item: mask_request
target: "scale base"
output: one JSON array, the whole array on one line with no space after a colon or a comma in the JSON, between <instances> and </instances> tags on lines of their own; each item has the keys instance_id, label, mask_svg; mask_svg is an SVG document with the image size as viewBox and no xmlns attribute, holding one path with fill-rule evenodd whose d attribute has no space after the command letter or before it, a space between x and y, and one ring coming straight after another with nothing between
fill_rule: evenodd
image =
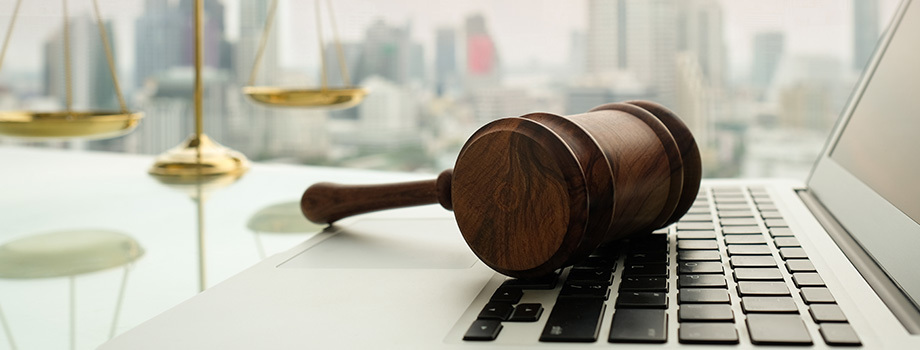
<instances>
[{"instance_id":1,"label":"scale base","mask_svg":"<svg viewBox=\"0 0 920 350\"><path fill-rule=\"evenodd\" d=\"M196 183L207 182L208 177L222 177L228 175L236 175L231 177L239 177L249 169L250 164L247 158L242 154L219 144L203 134L199 136L193 134L186 141L158 156L154 165L150 168L149 173L159 178L169 177L175 180L165 182L188 183Z\"/></svg>"}]
</instances>

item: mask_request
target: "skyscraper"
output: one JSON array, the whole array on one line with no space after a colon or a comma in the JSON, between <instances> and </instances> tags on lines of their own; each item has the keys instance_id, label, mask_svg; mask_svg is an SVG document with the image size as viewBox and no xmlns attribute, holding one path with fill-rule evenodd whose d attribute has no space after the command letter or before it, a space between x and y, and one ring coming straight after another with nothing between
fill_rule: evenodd
<instances>
[{"instance_id":1,"label":"skyscraper","mask_svg":"<svg viewBox=\"0 0 920 350\"><path fill-rule=\"evenodd\" d=\"M448 85L452 85L457 83L457 67L456 34L453 28L438 28L436 35L435 68L436 84L437 91L441 93L448 88Z\"/></svg>"},{"instance_id":2,"label":"skyscraper","mask_svg":"<svg viewBox=\"0 0 920 350\"><path fill-rule=\"evenodd\" d=\"M853 0L853 30L853 69L861 71L868 62L874 51L879 35L879 6L877 0Z\"/></svg>"},{"instance_id":3,"label":"skyscraper","mask_svg":"<svg viewBox=\"0 0 920 350\"><path fill-rule=\"evenodd\" d=\"M63 107L66 103L67 93L66 85L67 81L64 65L69 64L71 73L70 80L73 109L108 109L117 108L117 102L115 89L97 24L95 19L85 16L71 17L68 31L70 43L70 61L65 60L62 31L57 31L44 45L45 64L44 69L44 90L46 94L55 98ZM111 44L115 42L110 21L104 23ZM113 46L113 55L117 52Z\"/></svg>"},{"instance_id":4,"label":"skyscraper","mask_svg":"<svg viewBox=\"0 0 920 350\"><path fill-rule=\"evenodd\" d=\"M236 45L233 65L236 80L241 86L247 84L260 43L269 9L270 0L240 0L239 36ZM268 36L259 67L257 67L258 79L255 83L260 84L277 77L279 68L279 45L278 41L280 28L278 19L281 13L277 13L271 31Z\"/></svg>"},{"instance_id":5,"label":"skyscraper","mask_svg":"<svg viewBox=\"0 0 920 350\"><path fill-rule=\"evenodd\" d=\"M693 55L698 63L702 79L709 88L720 88L725 84L727 63L723 26L723 14L721 4L716 0L686 0L680 2L679 21L680 29L678 33L678 50L688 52Z\"/></svg>"},{"instance_id":6,"label":"skyscraper","mask_svg":"<svg viewBox=\"0 0 920 350\"><path fill-rule=\"evenodd\" d=\"M142 87L147 79L170 68L180 65L183 47L177 45L183 36L181 24L185 21L179 15L175 8L169 6L169 0L146 0L144 13L135 20L135 84Z\"/></svg>"},{"instance_id":7,"label":"skyscraper","mask_svg":"<svg viewBox=\"0 0 920 350\"><path fill-rule=\"evenodd\" d=\"M193 0L182 0L178 5L170 6L169 0L146 0L144 13L135 21L135 81L137 86L143 86L146 80L171 68L184 66L189 67L194 66L194 55ZM205 16L203 49L205 53L203 62L204 66L220 69L229 69L230 59L225 56L229 43L225 40L224 7L218 0L205 0L204 6Z\"/></svg>"},{"instance_id":8,"label":"skyscraper","mask_svg":"<svg viewBox=\"0 0 920 350\"><path fill-rule=\"evenodd\" d=\"M360 82L372 76L376 75L399 84L406 84L413 81L421 81L423 77L423 51L421 45L410 39L411 26L398 27L389 25L382 20L377 20L366 29L361 56L361 62L355 76L355 81Z\"/></svg>"},{"instance_id":9,"label":"skyscraper","mask_svg":"<svg viewBox=\"0 0 920 350\"><path fill-rule=\"evenodd\" d=\"M674 94L676 57L678 50L678 2L674 0L621 0L609 1L596 0L588 2L588 20L586 70L587 75L598 85L616 85L614 80L623 78L623 71L633 76L648 89L654 99L666 105L672 105L675 100Z\"/></svg>"},{"instance_id":10,"label":"skyscraper","mask_svg":"<svg viewBox=\"0 0 920 350\"><path fill-rule=\"evenodd\" d=\"M466 18L465 27L466 32L464 45L465 47L465 80L468 88L474 88L492 86L498 85L501 79L501 71L499 53L492 37L487 28L484 16L480 14L474 14Z\"/></svg>"},{"instance_id":11,"label":"skyscraper","mask_svg":"<svg viewBox=\"0 0 920 350\"><path fill-rule=\"evenodd\" d=\"M768 88L771 84L781 59L784 53L784 34L781 32L763 32L755 35L753 45L753 59L751 75L751 81L756 87L763 88Z\"/></svg>"},{"instance_id":12,"label":"skyscraper","mask_svg":"<svg viewBox=\"0 0 920 350\"><path fill-rule=\"evenodd\" d=\"M609 75L616 71L626 67L626 46L627 42L626 33L626 0L589 0L587 8L588 24L586 40L585 70L587 74L596 75Z\"/></svg>"}]
</instances>

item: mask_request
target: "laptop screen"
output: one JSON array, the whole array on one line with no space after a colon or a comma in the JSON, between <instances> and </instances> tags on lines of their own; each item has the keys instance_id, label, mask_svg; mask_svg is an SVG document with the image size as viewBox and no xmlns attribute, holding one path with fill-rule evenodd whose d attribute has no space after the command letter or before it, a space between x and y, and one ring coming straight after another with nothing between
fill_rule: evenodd
<instances>
[{"instance_id":1,"label":"laptop screen","mask_svg":"<svg viewBox=\"0 0 920 350\"><path fill-rule=\"evenodd\" d=\"M920 223L920 169L920 98L917 94L920 90L920 38L909 27L912 23L902 23L903 28L896 33L867 84L859 101L856 105L845 128L831 152L831 158L895 206L915 222Z\"/></svg>"},{"instance_id":2,"label":"laptop screen","mask_svg":"<svg viewBox=\"0 0 920 350\"><path fill-rule=\"evenodd\" d=\"M920 241L920 135L920 68L920 5L915 1L904 1L877 52L851 99L825 153L818 161L808 181L810 191L874 262L915 305L920 305L920 277L916 272L915 262Z\"/></svg>"}]
</instances>

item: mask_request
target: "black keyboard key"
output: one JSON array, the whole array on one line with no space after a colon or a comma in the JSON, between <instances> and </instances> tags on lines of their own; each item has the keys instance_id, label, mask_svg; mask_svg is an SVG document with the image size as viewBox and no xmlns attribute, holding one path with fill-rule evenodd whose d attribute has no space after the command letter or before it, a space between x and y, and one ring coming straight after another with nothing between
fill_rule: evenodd
<instances>
[{"instance_id":1,"label":"black keyboard key","mask_svg":"<svg viewBox=\"0 0 920 350\"><path fill-rule=\"evenodd\" d=\"M716 239L715 231L679 231L677 234L677 238L680 242L680 240L687 240L708 239Z\"/></svg>"},{"instance_id":2,"label":"black keyboard key","mask_svg":"<svg viewBox=\"0 0 920 350\"><path fill-rule=\"evenodd\" d=\"M677 231L688 230L714 230L714 225L710 222L687 222L683 223L677 223Z\"/></svg>"},{"instance_id":3,"label":"black keyboard key","mask_svg":"<svg viewBox=\"0 0 920 350\"><path fill-rule=\"evenodd\" d=\"M490 300L492 302L507 302L511 304L515 304L518 303L523 295L523 291L519 288L507 287L499 287L493 294Z\"/></svg>"},{"instance_id":4,"label":"black keyboard key","mask_svg":"<svg viewBox=\"0 0 920 350\"><path fill-rule=\"evenodd\" d=\"M794 273L792 276L793 281L798 288L807 287L821 287L825 286L823 279L816 273Z\"/></svg>"},{"instance_id":5,"label":"black keyboard key","mask_svg":"<svg viewBox=\"0 0 920 350\"><path fill-rule=\"evenodd\" d=\"M545 276L531 279L509 279L502 283L502 287L511 287L526 290L550 290L555 288L559 279L559 274L557 273Z\"/></svg>"},{"instance_id":6,"label":"black keyboard key","mask_svg":"<svg viewBox=\"0 0 920 350\"><path fill-rule=\"evenodd\" d=\"M765 244L766 242L765 238L760 234L754 234L750 235L727 235L724 239L726 244Z\"/></svg>"},{"instance_id":7,"label":"black keyboard key","mask_svg":"<svg viewBox=\"0 0 920 350\"><path fill-rule=\"evenodd\" d=\"M571 269L566 280L566 283L577 284L604 284L608 285L612 284L613 278L613 271L605 269Z\"/></svg>"},{"instance_id":8,"label":"black keyboard key","mask_svg":"<svg viewBox=\"0 0 920 350\"><path fill-rule=\"evenodd\" d=\"M778 211L762 211L761 213L761 217L765 219L779 219L783 217Z\"/></svg>"},{"instance_id":9,"label":"black keyboard key","mask_svg":"<svg viewBox=\"0 0 920 350\"><path fill-rule=\"evenodd\" d=\"M678 261L721 261L721 253L717 250L685 250L683 251L678 251L677 255Z\"/></svg>"},{"instance_id":10,"label":"black keyboard key","mask_svg":"<svg viewBox=\"0 0 920 350\"><path fill-rule=\"evenodd\" d=\"M791 295L789 290L785 283L786 282L770 282L748 281L737 282L737 290L740 295L745 296L776 296Z\"/></svg>"},{"instance_id":11,"label":"black keyboard key","mask_svg":"<svg viewBox=\"0 0 920 350\"><path fill-rule=\"evenodd\" d=\"M499 321L495 320L491 320L479 319L474 322L464 335L463 340L474 341L490 341L496 339L499 333L503 327Z\"/></svg>"},{"instance_id":12,"label":"black keyboard key","mask_svg":"<svg viewBox=\"0 0 920 350\"><path fill-rule=\"evenodd\" d=\"M678 298L679 304L706 303L722 303L726 304L730 303L730 297L728 291L724 289L687 288L679 289Z\"/></svg>"},{"instance_id":13,"label":"black keyboard key","mask_svg":"<svg viewBox=\"0 0 920 350\"><path fill-rule=\"evenodd\" d=\"M508 320L515 322L534 322L538 321L542 314L544 310L541 304L537 303L522 303L517 305Z\"/></svg>"},{"instance_id":14,"label":"black keyboard key","mask_svg":"<svg viewBox=\"0 0 920 350\"><path fill-rule=\"evenodd\" d=\"M746 323L752 343L756 345L811 345L812 341L811 337L803 321L799 315L769 314L751 314L747 316Z\"/></svg>"},{"instance_id":15,"label":"black keyboard key","mask_svg":"<svg viewBox=\"0 0 920 350\"><path fill-rule=\"evenodd\" d=\"M781 270L778 268L736 268L734 271L734 277L736 281L783 281L783 276Z\"/></svg>"},{"instance_id":16,"label":"black keyboard key","mask_svg":"<svg viewBox=\"0 0 920 350\"><path fill-rule=\"evenodd\" d=\"M734 314L731 305L723 304L682 304L678 311L678 318L680 322L707 321L705 322L720 321L734 321Z\"/></svg>"},{"instance_id":17,"label":"black keyboard key","mask_svg":"<svg viewBox=\"0 0 920 350\"><path fill-rule=\"evenodd\" d=\"M562 288L559 295L559 298L584 298L606 300L609 295L609 287L605 284L570 284L566 283Z\"/></svg>"},{"instance_id":18,"label":"black keyboard key","mask_svg":"<svg viewBox=\"0 0 920 350\"><path fill-rule=\"evenodd\" d=\"M643 253L631 253L626 256L626 265L637 265L655 263L660 263L665 264L669 262L668 256L667 252L661 252L647 253L641 252Z\"/></svg>"},{"instance_id":19,"label":"black keyboard key","mask_svg":"<svg viewBox=\"0 0 920 350\"><path fill-rule=\"evenodd\" d=\"M790 247L799 247L801 246L797 238L793 237L776 237L774 240L775 245L779 248Z\"/></svg>"},{"instance_id":20,"label":"black keyboard key","mask_svg":"<svg viewBox=\"0 0 920 350\"><path fill-rule=\"evenodd\" d=\"M739 340L738 334L733 323L682 323L678 329L678 338L681 343L696 344L737 344Z\"/></svg>"},{"instance_id":21,"label":"black keyboard key","mask_svg":"<svg viewBox=\"0 0 920 350\"><path fill-rule=\"evenodd\" d=\"M593 342L597 340L605 305L603 299L567 299L561 298L557 300L548 318L539 340L546 342Z\"/></svg>"},{"instance_id":22,"label":"black keyboard key","mask_svg":"<svg viewBox=\"0 0 920 350\"><path fill-rule=\"evenodd\" d=\"M626 265L622 275L635 277L639 276L648 277L668 277L668 265L664 263L651 263L647 264L630 264Z\"/></svg>"},{"instance_id":23,"label":"black keyboard key","mask_svg":"<svg viewBox=\"0 0 920 350\"><path fill-rule=\"evenodd\" d=\"M727 283L723 275L680 275L678 278L678 288L727 288Z\"/></svg>"},{"instance_id":24,"label":"black keyboard key","mask_svg":"<svg viewBox=\"0 0 920 350\"><path fill-rule=\"evenodd\" d=\"M803 300L806 304L823 303L835 303L836 301L831 292L827 288L823 287L805 287L799 290Z\"/></svg>"},{"instance_id":25,"label":"black keyboard key","mask_svg":"<svg viewBox=\"0 0 920 350\"><path fill-rule=\"evenodd\" d=\"M850 325L845 323L828 323L826 324L822 324L819 329L822 336L828 345L857 346L862 345L856 333Z\"/></svg>"},{"instance_id":26,"label":"black keyboard key","mask_svg":"<svg viewBox=\"0 0 920 350\"><path fill-rule=\"evenodd\" d=\"M794 259L807 259L808 257L804 250L805 249L792 247L790 248L779 248L780 255L783 260Z\"/></svg>"},{"instance_id":27,"label":"black keyboard key","mask_svg":"<svg viewBox=\"0 0 920 350\"><path fill-rule=\"evenodd\" d=\"M667 320L668 318L666 310L644 309L617 309L614 313L608 341L614 343L663 343L667 341Z\"/></svg>"},{"instance_id":28,"label":"black keyboard key","mask_svg":"<svg viewBox=\"0 0 920 350\"><path fill-rule=\"evenodd\" d=\"M677 245L677 250L711 250L718 249L718 244L716 240L678 240Z\"/></svg>"},{"instance_id":29,"label":"black keyboard key","mask_svg":"<svg viewBox=\"0 0 920 350\"><path fill-rule=\"evenodd\" d=\"M627 291L636 291L659 292L667 292L668 288L668 279L665 277L626 277L621 280L619 288L620 292Z\"/></svg>"},{"instance_id":30,"label":"black keyboard key","mask_svg":"<svg viewBox=\"0 0 920 350\"><path fill-rule=\"evenodd\" d=\"M732 268L747 267L776 267L777 264L773 256L752 256L738 255L730 258L730 263Z\"/></svg>"},{"instance_id":31,"label":"black keyboard key","mask_svg":"<svg viewBox=\"0 0 920 350\"><path fill-rule=\"evenodd\" d=\"M770 202L759 202L761 203L757 203L757 208L761 211L777 211L777 207L773 204Z\"/></svg>"},{"instance_id":32,"label":"black keyboard key","mask_svg":"<svg viewBox=\"0 0 920 350\"><path fill-rule=\"evenodd\" d=\"M809 311L814 321L818 323L833 322L847 322L847 319L838 305L834 304L814 304L809 306Z\"/></svg>"},{"instance_id":33,"label":"black keyboard key","mask_svg":"<svg viewBox=\"0 0 920 350\"><path fill-rule=\"evenodd\" d=\"M618 295L615 306L617 309L624 308L637 308L660 309L666 309L668 304L668 298L667 293L657 292L625 292Z\"/></svg>"},{"instance_id":34,"label":"black keyboard key","mask_svg":"<svg viewBox=\"0 0 920 350\"><path fill-rule=\"evenodd\" d=\"M765 245L737 245L731 244L727 246L727 251L729 256L742 255L771 255L772 251L770 250L769 246Z\"/></svg>"},{"instance_id":35,"label":"black keyboard key","mask_svg":"<svg viewBox=\"0 0 920 350\"><path fill-rule=\"evenodd\" d=\"M510 316L514 309L513 305L511 303L503 302L488 302L484 307L478 315L478 319L503 320L507 320Z\"/></svg>"},{"instance_id":36,"label":"black keyboard key","mask_svg":"<svg viewBox=\"0 0 920 350\"><path fill-rule=\"evenodd\" d=\"M769 231L772 237L790 237L795 235L792 232L789 228L778 227L776 228L769 228Z\"/></svg>"},{"instance_id":37,"label":"black keyboard key","mask_svg":"<svg viewBox=\"0 0 920 350\"><path fill-rule=\"evenodd\" d=\"M607 255L592 255L588 257L583 261L575 266L577 268L607 269L611 270L615 269L617 257L616 254L609 254Z\"/></svg>"},{"instance_id":38,"label":"black keyboard key","mask_svg":"<svg viewBox=\"0 0 920 350\"><path fill-rule=\"evenodd\" d=\"M739 234L749 235L750 234L761 234L762 232L759 226L728 226L722 228L722 233L726 235Z\"/></svg>"},{"instance_id":39,"label":"black keyboard key","mask_svg":"<svg viewBox=\"0 0 920 350\"><path fill-rule=\"evenodd\" d=\"M789 273L808 272L814 272L816 271L814 266L809 259L788 259L785 264Z\"/></svg>"},{"instance_id":40,"label":"black keyboard key","mask_svg":"<svg viewBox=\"0 0 920 350\"><path fill-rule=\"evenodd\" d=\"M678 274L721 274L725 271L721 262L706 262L687 261L678 263Z\"/></svg>"},{"instance_id":41,"label":"black keyboard key","mask_svg":"<svg viewBox=\"0 0 920 350\"><path fill-rule=\"evenodd\" d=\"M764 297L760 296L756 297L747 296L742 298L741 304L742 310L746 313L798 313L798 309L792 297Z\"/></svg>"},{"instance_id":42,"label":"black keyboard key","mask_svg":"<svg viewBox=\"0 0 920 350\"><path fill-rule=\"evenodd\" d=\"M724 218L719 221L724 226L757 226L757 221L753 218Z\"/></svg>"}]
</instances>

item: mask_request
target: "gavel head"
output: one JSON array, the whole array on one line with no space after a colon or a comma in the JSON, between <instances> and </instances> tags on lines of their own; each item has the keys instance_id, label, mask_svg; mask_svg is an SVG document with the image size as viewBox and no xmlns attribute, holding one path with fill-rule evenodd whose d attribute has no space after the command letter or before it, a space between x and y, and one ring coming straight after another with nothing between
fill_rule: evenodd
<instances>
[{"instance_id":1,"label":"gavel head","mask_svg":"<svg viewBox=\"0 0 920 350\"><path fill-rule=\"evenodd\" d=\"M701 176L700 154L691 132L675 115L664 107L646 100L603 105L583 114L567 116L539 113L493 121L476 131L462 148L450 179L450 202L462 235L472 250L486 265L506 275L524 278L541 276L584 259L601 245L635 234L646 233L674 222L688 210L697 195Z\"/></svg>"}]
</instances>

